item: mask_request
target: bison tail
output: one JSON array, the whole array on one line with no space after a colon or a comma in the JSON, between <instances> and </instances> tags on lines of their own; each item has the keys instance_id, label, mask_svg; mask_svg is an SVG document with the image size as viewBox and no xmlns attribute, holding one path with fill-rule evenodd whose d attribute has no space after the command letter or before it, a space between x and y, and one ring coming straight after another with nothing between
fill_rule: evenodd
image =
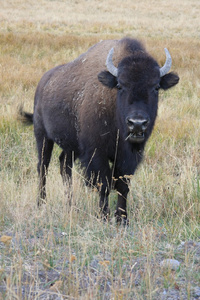
<instances>
[{"instance_id":1,"label":"bison tail","mask_svg":"<svg viewBox=\"0 0 200 300\"><path fill-rule=\"evenodd\" d=\"M33 123L33 113L29 113L24 111L23 108L23 106L20 106L18 110L18 119L23 123L26 125L32 125Z\"/></svg>"}]
</instances>

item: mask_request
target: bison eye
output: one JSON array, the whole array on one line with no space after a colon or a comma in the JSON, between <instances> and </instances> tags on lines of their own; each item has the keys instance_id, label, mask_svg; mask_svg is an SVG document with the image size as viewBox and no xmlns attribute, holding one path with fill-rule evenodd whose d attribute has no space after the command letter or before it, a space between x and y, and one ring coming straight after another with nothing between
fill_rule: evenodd
<instances>
[{"instance_id":1,"label":"bison eye","mask_svg":"<svg viewBox=\"0 0 200 300\"><path fill-rule=\"evenodd\" d=\"M160 87L160 84L159 84L155 86L155 91L159 91Z\"/></svg>"},{"instance_id":2,"label":"bison eye","mask_svg":"<svg viewBox=\"0 0 200 300\"><path fill-rule=\"evenodd\" d=\"M122 86L118 83L116 86L118 90L121 90L122 88Z\"/></svg>"}]
</instances>

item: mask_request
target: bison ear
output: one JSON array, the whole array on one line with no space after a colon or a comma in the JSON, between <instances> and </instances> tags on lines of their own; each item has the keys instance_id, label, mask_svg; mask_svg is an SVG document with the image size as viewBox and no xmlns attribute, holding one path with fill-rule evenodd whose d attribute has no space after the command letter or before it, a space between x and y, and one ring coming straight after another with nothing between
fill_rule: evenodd
<instances>
[{"instance_id":1,"label":"bison ear","mask_svg":"<svg viewBox=\"0 0 200 300\"><path fill-rule=\"evenodd\" d=\"M112 88L116 87L118 82L117 83L117 78L107 71L103 71L99 73L98 76L98 80L104 85L112 89Z\"/></svg>"},{"instance_id":2,"label":"bison ear","mask_svg":"<svg viewBox=\"0 0 200 300\"><path fill-rule=\"evenodd\" d=\"M162 89L166 90L172 87L178 83L179 81L179 76L175 73L171 72L167 74L162 77L161 78L160 85Z\"/></svg>"}]
</instances>

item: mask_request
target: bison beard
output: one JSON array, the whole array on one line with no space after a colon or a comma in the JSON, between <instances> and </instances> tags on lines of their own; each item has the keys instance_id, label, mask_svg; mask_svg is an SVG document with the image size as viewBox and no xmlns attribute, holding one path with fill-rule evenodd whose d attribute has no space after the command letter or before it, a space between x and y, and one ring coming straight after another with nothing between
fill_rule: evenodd
<instances>
[{"instance_id":1,"label":"bison beard","mask_svg":"<svg viewBox=\"0 0 200 300\"><path fill-rule=\"evenodd\" d=\"M29 121L33 121L38 153L39 194L38 199L38 205L46 201L46 176L52 153L54 143L58 144L63 150L60 156L60 171L64 181L68 180L71 176L72 161L79 158L89 180L91 184L96 185L100 194L100 211L106 217L109 211L108 204L108 198L111 187L118 191L118 200L115 215L118 222L126 222L127 218L126 201L129 190L127 178L134 173L141 160L145 144L151 134L157 114L159 88L165 90L172 87L178 83L179 77L174 72L168 73L171 66L171 58L169 53L165 48L166 60L164 66L160 68L158 64L147 52L139 41L128 38L118 40L109 40L101 42L93 46L86 52L70 63L56 67L43 75L36 89L33 114L20 112Z\"/></svg>"}]
</instances>

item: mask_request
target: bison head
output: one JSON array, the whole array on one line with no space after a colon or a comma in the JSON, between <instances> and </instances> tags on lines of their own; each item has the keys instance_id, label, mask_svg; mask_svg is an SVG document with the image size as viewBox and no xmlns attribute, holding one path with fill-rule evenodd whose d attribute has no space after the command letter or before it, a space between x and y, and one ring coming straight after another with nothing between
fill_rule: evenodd
<instances>
[{"instance_id":1,"label":"bison head","mask_svg":"<svg viewBox=\"0 0 200 300\"><path fill-rule=\"evenodd\" d=\"M158 96L160 88L165 90L177 84L179 80L179 78L174 72L168 73L171 67L171 57L168 50L165 48L166 57L166 61L163 67L160 68L158 64L147 52L142 49L135 51L128 56L124 57L119 63L117 69L114 65L112 60L114 49L112 48L108 54L106 64L108 71L101 72L98 76L99 81L104 85L110 88L117 88L116 110L117 120L120 131L125 140L131 143L142 143L147 140L153 128L157 113L158 103Z\"/></svg>"}]
</instances>

